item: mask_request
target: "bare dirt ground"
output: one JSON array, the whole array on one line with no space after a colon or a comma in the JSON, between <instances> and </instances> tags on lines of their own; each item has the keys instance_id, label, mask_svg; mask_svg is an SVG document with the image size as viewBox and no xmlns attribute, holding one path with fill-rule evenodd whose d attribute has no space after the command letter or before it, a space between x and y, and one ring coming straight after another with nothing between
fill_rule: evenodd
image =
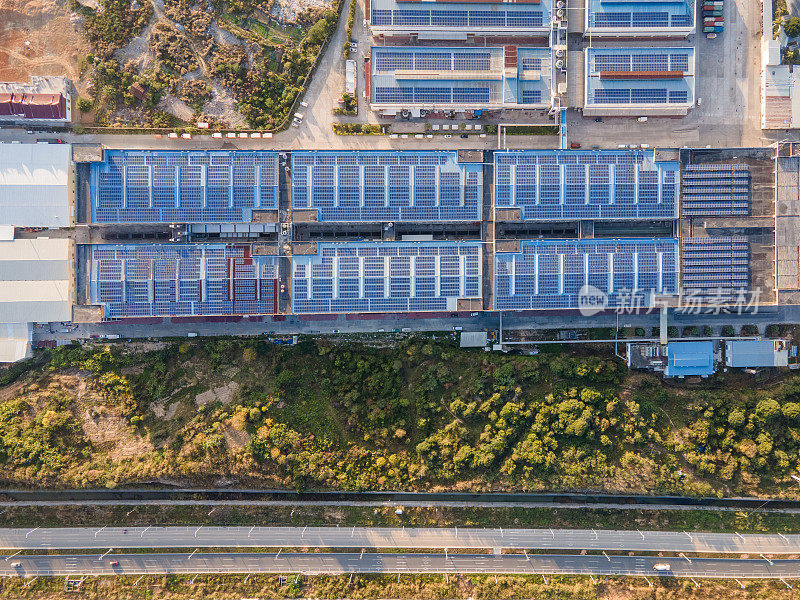
<instances>
[{"instance_id":1,"label":"bare dirt ground","mask_svg":"<svg viewBox=\"0 0 800 600\"><path fill-rule=\"evenodd\" d=\"M89 53L89 45L82 36L80 24L70 22L70 14L65 1L53 0L0 0L0 81L27 81L31 75L67 75L81 92L82 87L78 65L78 58Z\"/></svg>"}]
</instances>

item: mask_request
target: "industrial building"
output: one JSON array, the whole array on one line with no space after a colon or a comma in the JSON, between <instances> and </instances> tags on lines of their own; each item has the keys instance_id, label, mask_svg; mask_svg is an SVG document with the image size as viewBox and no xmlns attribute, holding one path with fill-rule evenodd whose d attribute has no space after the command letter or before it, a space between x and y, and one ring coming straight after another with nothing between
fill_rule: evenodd
<instances>
[{"instance_id":1,"label":"industrial building","mask_svg":"<svg viewBox=\"0 0 800 600\"><path fill-rule=\"evenodd\" d=\"M724 232L765 229L763 213L774 205L764 201L763 170L751 155L715 162L708 149L677 151L667 149L448 151L169 151L105 150L54 144L0 146L0 359L28 356L33 322L116 320L159 323L166 318L182 320L296 314L308 319L316 315L405 313L440 316L477 311L578 311L588 294L598 309L732 304L773 275L754 272L755 260L770 264L764 240ZM708 372L705 348L674 347L672 363L666 348L641 355L641 363L656 364L676 377ZM795 155L779 159L777 214L787 221L783 237L795 220L800 163ZM783 238L778 239L775 265L779 285L792 286L786 261L800 264ZM731 349L731 364L740 364L741 350Z\"/></svg>"},{"instance_id":2,"label":"industrial building","mask_svg":"<svg viewBox=\"0 0 800 600\"><path fill-rule=\"evenodd\" d=\"M381 39L392 38L401 38L423 42L427 40L447 40L472 42L489 37L545 37L549 36L552 5L550 0L518 0L500 4L485 0L453 2L421 2L417 0L367 0L365 12L368 16L372 35Z\"/></svg>"},{"instance_id":3,"label":"industrial building","mask_svg":"<svg viewBox=\"0 0 800 600\"><path fill-rule=\"evenodd\" d=\"M72 226L74 222L74 170L71 163L71 147L65 144L0 144L0 226L60 228Z\"/></svg>"},{"instance_id":4,"label":"industrial building","mask_svg":"<svg viewBox=\"0 0 800 600\"><path fill-rule=\"evenodd\" d=\"M509 220L539 220L606 219L610 220L653 219L674 219L678 217L679 165L677 161L656 161L656 154L653 150L617 151L518 150L494 152L494 180L495 206L499 209L507 209L502 218Z\"/></svg>"},{"instance_id":5,"label":"industrial building","mask_svg":"<svg viewBox=\"0 0 800 600\"><path fill-rule=\"evenodd\" d=\"M90 303L101 306L105 317L135 317L201 315L268 314L276 312L278 285L278 259L274 256L253 256L249 245L216 244L147 244L125 245L98 244L90 246Z\"/></svg>"},{"instance_id":6,"label":"industrial building","mask_svg":"<svg viewBox=\"0 0 800 600\"><path fill-rule=\"evenodd\" d=\"M687 341L685 342L670 342L667 346L667 352L668 358L665 373L666 377L708 377L714 373L715 365L715 356L714 343L710 341Z\"/></svg>"},{"instance_id":7,"label":"industrial building","mask_svg":"<svg viewBox=\"0 0 800 600\"><path fill-rule=\"evenodd\" d=\"M788 366L789 345L787 340L730 340L725 342L725 363L726 367L743 368L772 367L783 367Z\"/></svg>"},{"instance_id":8,"label":"industrial building","mask_svg":"<svg viewBox=\"0 0 800 600\"><path fill-rule=\"evenodd\" d=\"M317 253L312 255L293 255L292 260L292 309L294 313L345 313L473 310L482 304L482 244L478 242L348 242L348 243L317 243Z\"/></svg>"},{"instance_id":9,"label":"industrial building","mask_svg":"<svg viewBox=\"0 0 800 600\"><path fill-rule=\"evenodd\" d=\"M67 123L71 121L72 112L71 101L71 83L65 77L33 76L30 83L6 82L0 82L0 121L9 121L25 124L50 124Z\"/></svg>"},{"instance_id":10,"label":"industrial building","mask_svg":"<svg viewBox=\"0 0 800 600\"><path fill-rule=\"evenodd\" d=\"M481 220L483 189L483 166L481 162L481 153L477 153L477 162L471 157L463 160L456 151L423 151L411 152L389 151L294 151L292 155L292 207L294 221L358 222L443 221Z\"/></svg>"},{"instance_id":11,"label":"industrial building","mask_svg":"<svg viewBox=\"0 0 800 600\"><path fill-rule=\"evenodd\" d=\"M91 220L96 223L157 223L250 222L257 211L278 211L278 153L267 151L179 151L105 150L104 161L91 163Z\"/></svg>"},{"instance_id":12,"label":"industrial building","mask_svg":"<svg viewBox=\"0 0 800 600\"><path fill-rule=\"evenodd\" d=\"M384 47L372 47L369 64L365 68L367 93L373 110L381 110L386 115L409 109L433 111L449 110L470 111L494 108L548 108L552 105L553 83L556 69L550 48L486 47Z\"/></svg>"},{"instance_id":13,"label":"industrial building","mask_svg":"<svg viewBox=\"0 0 800 600\"><path fill-rule=\"evenodd\" d=\"M669 297L677 295L679 276L678 253L678 239L644 239L522 240L518 252L495 252L494 308L500 310L549 309L579 309L579 296L586 286L604 296L605 301L601 308L630 307L654 307L661 296Z\"/></svg>"},{"instance_id":14,"label":"industrial building","mask_svg":"<svg viewBox=\"0 0 800 600\"><path fill-rule=\"evenodd\" d=\"M589 116L684 116L695 103L695 62L694 49L689 47L680 48L664 47L617 48L591 47L585 50L586 57L583 114Z\"/></svg>"},{"instance_id":15,"label":"industrial building","mask_svg":"<svg viewBox=\"0 0 800 600\"><path fill-rule=\"evenodd\" d=\"M691 35L695 32L695 15L696 9L694 0L648 0L640 1L618 0L585 0L585 15L584 28L585 34L594 37L625 38L662 38L666 37L679 38Z\"/></svg>"}]
</instances>

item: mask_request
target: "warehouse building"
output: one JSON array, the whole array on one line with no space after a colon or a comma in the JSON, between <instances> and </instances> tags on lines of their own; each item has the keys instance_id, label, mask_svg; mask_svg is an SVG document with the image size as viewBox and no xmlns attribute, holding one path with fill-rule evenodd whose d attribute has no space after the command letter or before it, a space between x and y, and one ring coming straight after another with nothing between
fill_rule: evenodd
<instances>
[{"instance_id":1,"label":"warehouse building","mask_svg":"<svg viewBox=\"0 0 800 600\"><path fill-rule=\"evenodd\" d=\"M483 166L480 162L463 162L456 151L356 151L346 152L324 151L294 151L292 155L292 201L294 221L349 222L453 221L480 221L482 216Z\"/></svg>"},{"instance_id":2,"label":"warehouse building","mask_svg":"<svg viewBox=\"0 0 800 600\"><path fill-rule=\"evenodd\" d=\"M555 76L551 50L547 48L519 48L515 46L500 47L462 48L430 47L373 47L367 72L367 92L373 110L380 110L387 115L410 109L418 114L421 109L432 111L442 110L470 111L494 108L549 108L552 104L552 83Z\"/></svg>"},{"instance_id":3,"label":"warehouse building","mask_svg":"<svg viewBox=\"0 0 800 600\"><path fill-rule=\"evenodd\" d=\"M642 1L618 0L585 0L585 34L593 36L615 38L645 38L654 37L661 38L668 37L677 38L692 35L695 31L695 4L693 0L646 0Z\"/></svg>"},{"instance_id":4,"label":"warehouse building","mask_svg":"<svg viewBox=\"0 0 800 600\"><path fill-rule=\"evenodd\" d=\"M581 296L590 292L602 296L603 301L596 304L597 308L653 307L660 296L676 296L678 289L679 271L678 258L678 239L562 239L522 240L515 252L495 251L494 310L550 309L575 309L581 307Z\"/></svg>"},{"instance_id":5,"label":"warehouse building","mask_svg":"<svg viewBox=\"0 0 800 600\"><path fill-rule=\"evenodd\" d=\"M132 317L254 314L271 314L276 312L278 287L278 258L274 256L253 255L249 244L130 244L126 245L96 244L90 247L90 303L102 306L104 317Z\"/></svg>"},{"instance_id":6,"label":"warehouse building","mask_svg":"<svg viewBox=\"0 0 800 600\"><path fill-rule=\"evenodd\" d=\"M695 61L693 48L672 48L658 47L636 48L604 48L592 47L585 50L586 62L583 112L585 116L654 116L685 115L695 102Z\"/></svg>"},{"instance_id":7,"label":"warehouse building","mask_svg":"<svg viewBox=\"0 0 800 600\"><path fill-rule=\"evenodd\" d=\"M666 377L708 377L714 373L715 363L715 354L713 341L687 341L685 342L670 342L667 347L668 358L665 373Z\"/></svg>"},{"instance_id":8,"label":"warehouse building","mask_svg":"<svg viewBox=\"0 0 800 600\"><path fill-rule=\"evenodd\" d=\"M74 225L74 171L71 161L70 145L63 144L1 144L0 149L0 225L19 227L38 227L51 228L68 227Z\"/></svg>"},{"instance_id":9,"label":"warehouse building","mask_svg":"<svg viewBox=\"0 0 800 600\"><path fill-rule=\"evenodd\" d=\"M370 26L373 36L384 38L398 37L415 39L421 42L428 40L455 40L467 42L486 37L548 37L550 30L551 0L521 0L499 3L482 0L454 2L439 1L423 2L416 0L367 0L365 13L369 16Z\"/></svg>"},{"instance_id":10,"label":"warehouse building","mask_svg":"<svg viewBox=\"0 0 800 600\"><path fill-rule=\"evenodd\" d=\"M495 204L503 213L499 218L510 220L535 220L544 221L585 219L618 220L676 219L678 214L679 174L680 166L678 161L657 161L654 150L619 151L514 150L494 152L494 182Z\"/></svg>"},{"instance_id":11,"label":"warehouse building","mask_svg":"<svg viewBox=\"0 0 800 600\"><path fill-rule=\"evenodd\" d=\"M727 367L742 368L771 367L783 367L788 366L789 340L767 340L730 340L725 342L725 363Z\"/></svg>"},{"instance_id":12,"label":"warehouse building","mask_svg":"<svg viewBox=\"0 0 800 600\"><path fill-rule=\"evenodd\" d=\"M317 243L315 254L292 256L292 313L349 313L470 310L480 307L482 292L482 244L477 242L346 242L344 243Z\"/></svg>"},{"instance_id":13,"label":"warehouse building","mask_svg":"<svg viewBox=\"0 0 800 600\"><path fill-rule=\"evenodd\" d=\"M72 320L72 308L74 301L73 275L74 271L74 242L68 239L37 238L33 239L8 239L0 241L0 362L12 362L30 356L32 324L68 321Z\"/></svg>"},{"instance_id":14,"label":"warehouse building","mask_svg":"<svg viewBox=\"0 0 800 600\"><path fill-rule=\"evenodd\" d=\"M71 83L64 77L50 77L34 76L29 83L7 82L0 82L0 121L11 121L19 123L40 124L66 123L71 121Z\"/></svg>"},{"instance_id":15,"label":"warehouse building","mask_svg":"<svg viewBox=\"0 0 800 600\"><path fill-rule=\"evenodd\" d=\"M241 223L250 222L258 211L278 211L278 152L264 151L182 151L104 150L104 161L91 163L91 220L95 223L196 223L219 222Z\"/></svg>"}]
</instances>

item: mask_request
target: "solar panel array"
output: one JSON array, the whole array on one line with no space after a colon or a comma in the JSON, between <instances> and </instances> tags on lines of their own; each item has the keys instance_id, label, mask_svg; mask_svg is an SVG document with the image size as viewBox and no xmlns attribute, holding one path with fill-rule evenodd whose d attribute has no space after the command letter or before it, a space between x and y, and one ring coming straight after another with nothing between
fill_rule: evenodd
<instances>
[{"instance_id":1,"label":"solar panel array","mask_svg":"<svg viewBox=\"0 0 800 600\"><path fill-rule=\"evenodd\" d=\"M672 90L662 87L650 86L648 87L624 88L599 88L589 92L589 104L686 104L689 100L689 90Z\"/></svg>"},{"instance_id":2,"label":"solar panel array","mask_svg":"<svg viewBox=\"0 0 800 600\"><path fill-rule=\"evenodd\" d=\"M590 11L590 26L596 27L619 28L655 28L678 27L692 27L692 17L688 14L671 14L665 11L600 11L596 12Z\"/></svg>"},{"instance_id":3,"label":"solar panel array","mask_svg":"<svg viewBox=\"0 0 800 600\"><path fill-rule=\"evenodd\" d=\"M545 12L541 10L462 10L434 9L430 10L412 9L400 9L390 10L372 8L371 13L371 26L417 27L469 27L482 28L486 27L517 28L532 28L543 27L545 18Z\"/></svg>"},{"instance_id":4,"label":"solar panel array","mask_svg":"<svg viewBox=\"0 0 800 600\"><path fill-rule=\"evenodd\" d=\"M656 53L652 52L642 53L606 53L598 50L590 54L591 59L590 70L591 74L597 74L602 71L617 71L621 72L644 71L678 71L689 72L690 56L688 52L670 52Z\"/></svg>"},{"instance_id":5,"label":"solar panel array","mask_svg":"<svg viewBox=\"0 0 800 600\"><path fill-rule=\"evenodd\" d=\"M296 209L305 208L317 208L319 221L383 222L396 221L437 221L481 220L483 169L481 164L457 163L457 152L435 151L405 152L388 151L384 152L307 152L297 151L292 153L292 207Z\"/></svg>"},{"instance_id":6,"label":"solar panel array","mask_svg":"<svg viewBox=\"0 0 800 600\"><path fill-rule=\"evenodd\" d=\"M278 258L273 256L251 256L248 245L204 244L133 244L127 245L97 244L91 246L90 286L92 303L105 305L106 317L256 314L276 313Z\"/></svg>"},{"instance_id":7,"label":"solar panel array","mask_svg":"<svg viewBox=\"0 0 800 600\"><path fill-rule=\"evenodd\" d=\"M481 244L474 242L350 242L346 243L319 243L317 256L292 256L292 305L294 313L344 313L406 311L433 311L456 310L458 298L481 298Z\"/></svg>"},{"instance_id":8,"label":"solar panel array","mask_svg":"<svg viewBox=\"0 0 800 600\"><path fill-rule=\"evenodd\" d=\"M251 220L252 209L278 209L278 153L262 151L167 151L106 150L104 162L91 164L91 221L98 223L121 223L128 222L151 223L246 222Z\"/></svg>"},{"instance_id":9,"label":"solar panel array","mask_svg":"<svg viewBox=\"0 0 800 600\"><path fill-rule=\"evenodd\" d=\"M693 301L712 302L730 302L745 297L749 286L749 245L746 237L708 237L704 238L682 238L682 284L683 302L685 306Z\"/></svg>"},{"instance_id":10,"label":"solar panel array","mask_svg":"<svg viewBox=\"0 0 800 600\"><path fill-rule=\"evenodd\" d=\"M495 255L495 309L567 309L579 307L579 295L583 286L592 286L608 296L608 307L644 307L652 305L652 294L676 295L678 281L678 239L637 239L615 240L588 239L576 240L522 240L520 253L499 253Z\"/></svg>"},{"instance_id":11,"label":"solar panel array","mask_svg":"<svg viewBox=\"0 0 800 600\"><path fill-rule=\"evenodd\" d=\"M495 206L500 207L520 207L522 220L627 219L671 219L677 217L678 175L678 162L654 162L652 151L553 151L507 151L494 153L495 189Z\"/></svg>"},{"instance_id":12,"label":"solar panel array","mask_svg":"<svg viewBox=\"0 0 800 600\"><path fill-rule=\"evenodd\" d=\"M686 166L682 175L682 215L687 216L723 216L748 215L750 210L751 180L749 166L745 164L697 164Z\"/></svg>"}]
</instances>

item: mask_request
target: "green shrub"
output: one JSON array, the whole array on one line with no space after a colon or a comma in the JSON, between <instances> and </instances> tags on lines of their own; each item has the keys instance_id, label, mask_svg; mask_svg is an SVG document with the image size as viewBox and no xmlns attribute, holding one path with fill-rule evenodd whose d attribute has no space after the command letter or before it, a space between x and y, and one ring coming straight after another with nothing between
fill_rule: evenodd
<instances>
[{"instance_id":1,"label":"green shrub","mask_svg":"<svg viewBox=\"0 0 800 600\"><path fill-rule=\"evenodd\" d=\"M788 37L797 37L800 33L800 18L796 16L792 16L783 24L784 31Z\"/></svg>"}]
</instances>

